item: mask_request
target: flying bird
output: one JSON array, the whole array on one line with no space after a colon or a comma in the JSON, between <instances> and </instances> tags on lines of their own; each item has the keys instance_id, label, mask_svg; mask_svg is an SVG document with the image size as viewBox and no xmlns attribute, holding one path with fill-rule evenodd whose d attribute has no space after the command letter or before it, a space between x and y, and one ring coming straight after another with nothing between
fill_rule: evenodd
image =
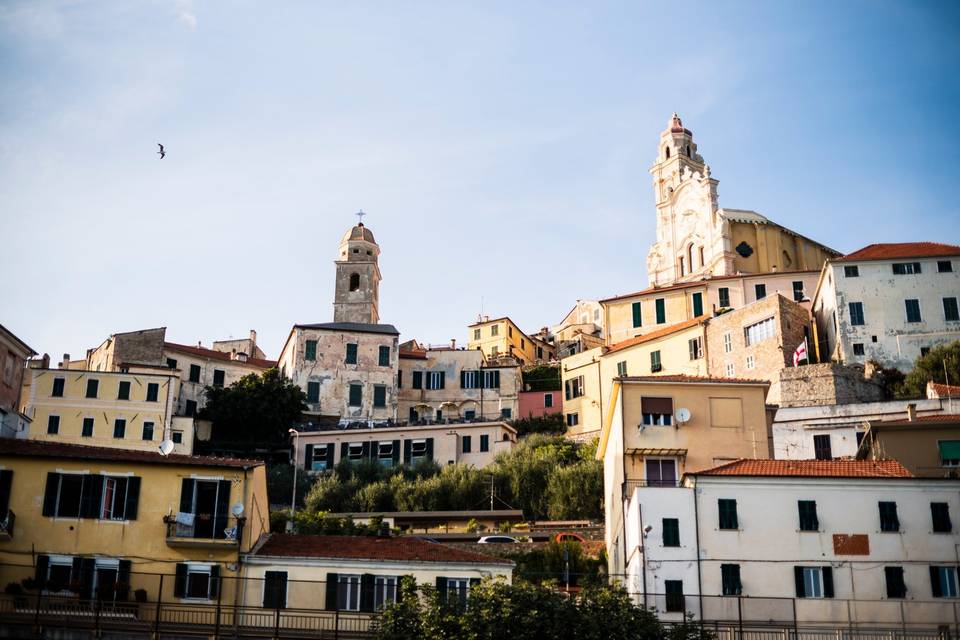
<instances>
[{"instance_id":1,"label":"flying bird","mask_svg":"<svg viewBox=\"0 0 960 640\"><path fill-rule=\"evenodd\" d=\"M160 149L157 153L159 154L161 159L162 159L166 156L165 152L164 147L162 144L158 143L159 149Z\"/></svg>"}]
</instances>

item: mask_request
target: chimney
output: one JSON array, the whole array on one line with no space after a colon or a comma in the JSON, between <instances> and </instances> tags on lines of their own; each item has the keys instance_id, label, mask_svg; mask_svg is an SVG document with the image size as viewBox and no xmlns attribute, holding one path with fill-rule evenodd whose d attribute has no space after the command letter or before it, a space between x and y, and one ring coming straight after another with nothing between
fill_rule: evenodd
<instances>
[{"instance_id":1,"label":"chimney","mask_svg":"<svg viewBox=\"0 0 960 640\"><path fill-rule=\"evenodd\" d=\"M257 332L252 329L249 332L249 338L251 345L251 353L255 352L256 343L257 337Z\"/></svg>"},{"instance_id":2,"label":"chimney","mask_svg":"<svg viewBox=\"0 0 960 640\"><path fill-rule=\"evenodd\" d=\"M64 352L62 361L60 364L60 368L63 369L69 369L70 355L69 353L65 353Z\"/></svg>"},{"instance_id":3,"label":"chimney","mask_svg":"<svg viewBox=\"0 0 960 640\"><path fill-rule=\"evenodd\" d=\"M41 368L44 369L48 369L50 365L50 358L49 354L45 353L44 353L41 359Z\"/></svg>"},{"instance_id":4,"label":"chimney","mask_svg":"<svg viewBox=\"0 0 960 640\"><path fill-rule=\"evenodd\" d=\"M456 348L456 339L454 338L450 339L451 349L455 350Z\"/></svg>"},{"instance_id":5,"label":"chimney","mask_svg":"<svg viewBox=\"0 0 960 640\"><path fill-rule=\"evenodd\" d=\"M916 412L916 403L907 403L907 419L911 422L915 421L917 417Z\"/></svg>"}]
</instances>

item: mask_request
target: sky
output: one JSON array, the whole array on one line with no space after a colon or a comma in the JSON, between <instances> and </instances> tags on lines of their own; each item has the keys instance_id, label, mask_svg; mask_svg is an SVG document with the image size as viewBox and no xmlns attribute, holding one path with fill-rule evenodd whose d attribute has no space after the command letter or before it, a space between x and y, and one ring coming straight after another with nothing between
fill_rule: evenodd
<instances>
[{"instance_id":1,"label":"sky","mask_svg":"<svg viewBox=\"0 0 960 640\"><path fill-rule=\"evenodd\" d=\"M398 326L402 340L463 343L477 314L508 315L529 332L559 322L577 299L598 299L646 287L646 253L656 237L651 167L659 137L673 111L680 114L719 183L719 206L757 210L778 223L845 253L874 242L929 240L960 244L960 5L946 1L716 2L256 2L245 0L5 1L0 12L0 322L40 353L81 355L113 333L166 325L167 340L188 343L245 336L254 328L267 355L275 358L293 323L331 322L336 248L361 208L381 248L380 321Z\"/></svg>"}]
</instances>

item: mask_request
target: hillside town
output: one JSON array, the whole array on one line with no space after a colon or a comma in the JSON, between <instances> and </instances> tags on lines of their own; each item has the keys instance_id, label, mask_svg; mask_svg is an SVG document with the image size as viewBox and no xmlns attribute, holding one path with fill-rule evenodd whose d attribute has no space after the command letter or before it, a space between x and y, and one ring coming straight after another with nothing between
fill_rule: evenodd
<instances>
[{"instance_id":1,"label":"hillside town","mask_svg":"<svg viewBox=\"0 0 960 640\"><path fill-rule=\"evenodd\" d=\"M753 210L721 206L717 178L687 124L675 113L648 140L656 238L646 255L647 280L631 292L596 291L594 299L570 299L567 315L522 328L508 316L464 316L458 339L435 345L380 312L381 251L399 254L412 249L380 245L363 215L328 247L335 285L332 316L284 318L290 329L279 353L264 353L254 329L247 337L183 344L169 341L161 308L152 327L103 326L102 341L79 353L50 353L56 345L34 345L30 326L0 326L0 625L27 637L370 637L400 620L410 596L470 613L500 584L581 603L607 592L684 637L827 637L951 637L960 632L960 413L960 248L931 237L869 244L846 254Z\"/></svg>"}]
</instances>

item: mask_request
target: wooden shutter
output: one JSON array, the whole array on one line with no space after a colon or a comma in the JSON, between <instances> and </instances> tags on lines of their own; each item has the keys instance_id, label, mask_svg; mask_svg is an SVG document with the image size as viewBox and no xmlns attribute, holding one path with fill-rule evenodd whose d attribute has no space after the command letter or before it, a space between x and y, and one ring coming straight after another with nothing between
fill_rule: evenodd
<instances>
[{"instance_id":1,"label":"wooden shutter","mask_svg":"<svg viewBox=\"0 0 960 640\"><path fill-rule=\"evenodd\" d=\"M193 498L195 486L195 480L191 478L183 478L182 480L180 506L178 511L185 513L193 513Z\"/></svg>"},{"instance_id":2,"label":"wooden shutter","mask_svg":"<svg viewBox=\"0 0 960 640\"><path fill-rule=\"evenodd\" d=\"M184 563L178 563L176 566L176 571L174 585L174 597L183 598L186 596L187 572L188 565Z\"/></svg>"},{"instance_id":3,"label":"wooden shutter","mask_svg":"<svg viewBox=\"0 0 960 640\"><path fill-rule=\"evenodd\" d=\"M80 508L80 518L96 518L101 514L99 513L102 497L103 485L105 480L105 476L86 474L82 480Z\"/></svg>"},{"instance_id":4,"label":"wooden shutter","mask_svg":"<svg viewBox=\"0 0 960 640\"><path fill-rule=\"evenodd\" d=\"M702 293L695 293L692 295L693 303L693 309L694 317L698 317L703 315Z\"/></svg>"},{"instance_id":5,"label":"wooden shutter","mask_svg":"<svg viewBox=\"0 0 960 640\"><path fill-rule=\"evenodd\" d=\"M11 493L13 471L8 469L6 470L0 470L0 518L5 518L9 509L9 505Z\"/></svg>"},{"instance_id":6,"label":"wooden shutter","mask_svg":"<svg viewBox=\"0 0 960 640\"><path fill-rule=\"evenodd\" d=\"M446 372L443 371L439 372L439 389L444 389L445 387L445 373Z\"/></svg>"},{"instance_id":7,"label":"wooden shutter","mask_svg":"<svg viewBox=\"0 0 960 640\"><path fill-rule=\"evenodd\" d=\"M447 598L447 585L448 579L445 577L436 577L436 588L438 593L438 597L440 602L446 602Z\"/></svg>"},{"instance_id":8,"label":"wooden shutter","mask_svg":"<svg viewBox=\"0 0 960 640\"><path fill-rule=\"evenodd\" d=\"M394 465L398 463L400 459L400 440L392 440L392 457Z\"/></svg>"},{"instance_id":9,"label":"wooden shutter","mask_svg":"<svg viewBox=\"0 0 960 640\"><path fill-rule=\"evenodd\" d=\"M138 513L139 496L141 481L140 477L132 476L127 479L127 493L125 505L124 518L127 520L136 520Z\"/></svg>"},{"instance_id":10,"label":"wooden shutter","mask_svg":"<svg viewBox=\"0 0 960 640\"><path fill-rule=\"evenodd\" d=\"M362 574L360 588L360 611L371 612L374 610L374 595L375 579L372 574Z\"/></svg>"},{"instance_id":11,"label":"wooden shutter","mask_svg":"<svg viewBox=\"0 0 960 640\"><path fill-rule=\"evenodd\" d=\"M304 465L304 470L312 470L314 445L312 444L308 444L305 446Z\"/></svg>"},{"instance_id":12,"label":"wooden shutter","mask_svg":"<svg viewBox=\"0 0 960 640\"><path fill-rule=\"evenodd\" d=\"M126 600L126 594L129 594L131 577L131 560L119 560L118 567L118 581L127 587L120 590L117 597L123 596Z\"/></svg>"},{"instance_id":13,"label":"wooden shutter","mask_svg":"<svg viewBox=\"0 0 960 640\"><path fill-rule=\"evenodd\" d=\"M349 443L345 442L341 442L341 449L340 460L343 461L348 459L349 447Z\"/></svg>"},{"instance_id":14,"label":"wooden shutter","mask_svg":"<svg viewBox=\"0 0 960 640\"><path fill-rule=\"evenodd\" d=\"M823 586L824 598L834 598L834 593L833 576L831 567L823 567L822 571Z\"/></svg>"},{"instance_id":15,"label":"wooden shutter","mask_svg":"<svg viewBox=\"0 0 960 640\"><path fill-rule=\"evenodd\" d=\"M433 460L434 445L434 438L426 438L426 456L428 460Z\"/></svg>"},{"instance_id":16,"label":"wooden shutter","mask_svg":"<svg viewBox=\"0 0 960 640\"><path fill-rule=\"evenodd\" d=\"M799 566L795 566L794 569L796 592L796 597L801 598L807 597L805 592L804 575L803 567Z\"/></svg>"},{"instance_id":17,"label":"wooden shutter","mask_svg":"<svg viewBox=\"0 0 960 640\"><path fill-rule=\"evenodd\" d=\"M95 558L81 558L79 565L79 573L73 578L79 581L80 585L79 595L81 599L88 599L93 595L93 583L96 564ZM117 577L117 582L125 582L129 583L129 561L121 561ZM124 562L127 562L126 579L122 577ZM99 587L105 589L113 590L113 584L108 587Z\"/></svg>"},{"instance_id":18,"label":"wooden shutter","mask_svg":"<svg viewBox=\"0 0 960 640\"><path fill-rule=\"evenodd\" d=\"M42 516L55 516L56 512L56 504L60 481L60 474L55 472L48 472L46 482L42 512Z\"/></svg>"},{"instance_id":19,"label":"wooden shutter","mask_svg":"<svg viewBox=\"0 0 960 640\"><path fill-rule=\"evenodd\" d=\"M326 461L328 469L332 469L334 465L335 449L334 443L330 443L326 445Z\"/></svg>"},{"instance_id":20,"label":"wooden shutter","mask_svg":"<svg viewBox=\"0 0 960 640\"><path fill-rule=\"evenodd\" d=\"M365 458L378 459L378 441L370 441L365 443L364 444L365 448L364 455Z\"/></svg>"},{"instance_id":21,"label":"wooden shutter","mask_svg":"<svg viewBox=\"0 0 960 640\"><path fill-rule=\"evenodd\" d=\"M412 387L415 389L422 389L423 387L422 381L423 377L423 371L414 371L412 375Z\"/></svg>"},{"instance_id":22,"label":"wooden shutter","mask_svg":"<svg viewBox=\"0 0 960 640\"><path fill-rule=\"evenodd\" d=\"M642 321L641 302L636 302L631 305L632 307L633 327L642 327Z\"/></svg>"},{"instance_id":23,"label":"wooden shutter","mask_svg":"<svg viewBox=\"0 0 960 640\"><path fill-rule=\"evenodd\" d=\"M500 371L496 369L493 373L494 381L493 387L499 389L500 387Z\"/></svg>"},{"instance_id":24,"label":"wooden shutter","mask_svg":"<svg viewBox=\"0 0 960 640\"><path fill-rule=\"evenodd\" d=\"M460 373L460 388L463 389L467 388L466 385L466 370L461 370Z\"/></svg>"},{"instance_id":25,"label":"wooden shutter","mask_svg":"<svg viewBox=\"0 0 960 640\"><path fill-rule=\"evenodd\" d=\"M35 578L38 584L39 589L45 588L44 585L47 579L49 563L49 556L41 554L37 556L35 572Z\"/></svg>"},{"instance_id":26,"label":"wooden shutter","mask_svg":"<svg viewBox=\"0 0 960 640\"><path fill-rule=\"evenodd\" d=\"M649 397L645 396L641 398L641 413L651 413L673 415L673 402L672 398L654 397Z\"/></svg>"},{"instance_id":27,"label":"wooden shutter","mask_svg":"<svg viewBox=\"0 0 960 640\"><path fill-rule=\"evenodd\" d=\"M339 577L337 573L326 573L325 598L325 610L333 611L337 609L337 596Z\"/></svg>"},{"instance_id":28,"label":"wooden shutter","mask_svg":"<svg viewBox=\"0 0 960 640\"><path fill-rule=\"evenodd\" d=\"M216 539L224 539L226 536L225 530L228 523L228 515L230 496L231 482L227 480L222 480L218 482L218 489L213 537Z\"/></svg>"},{"instance_id":29,"label":"wooden shutter","mask_svg":"<svg viewBox=\"0 0 960 640\"><path fill-rule=\"evenodd\" d=\"M220 566L215 564L210 567L209 597L211 599L216 599L219 597L220 589Z\"/></svg>"},{"instance_id":30,"label":"wooden shutter","mask_svg":"<svg viewBox=\"0 0 960 640\"><path fill-rule=\"evenodd\" d=\"M265 608L278 609L286 609L287 572L277 571L266 571L264 581L264 590L263 605Z\"/></svg>"},{"instance_id":31,"label":"wooden shutter","mask_svg":"<svg viewBox=\"0 0 960 640\"><path fill-rule=\"evenodd\" d=\"M939 567L930 565L929 570L930 575L932 596L938 598L943 596L940 580ZM38 561L38 567L39 565L39 559Z\"/></svg>"},{"instance_id":32,"label":"wooden shutter","mask_svg":"<svg viewBox=\"0 0 960 640\"><path fill-rule=\"evenodd\" d=\"M411 458L411 440L407 439L405 441L404 439L403 460L404 463L408 463Z\"/></svg>"}]
</instances>

